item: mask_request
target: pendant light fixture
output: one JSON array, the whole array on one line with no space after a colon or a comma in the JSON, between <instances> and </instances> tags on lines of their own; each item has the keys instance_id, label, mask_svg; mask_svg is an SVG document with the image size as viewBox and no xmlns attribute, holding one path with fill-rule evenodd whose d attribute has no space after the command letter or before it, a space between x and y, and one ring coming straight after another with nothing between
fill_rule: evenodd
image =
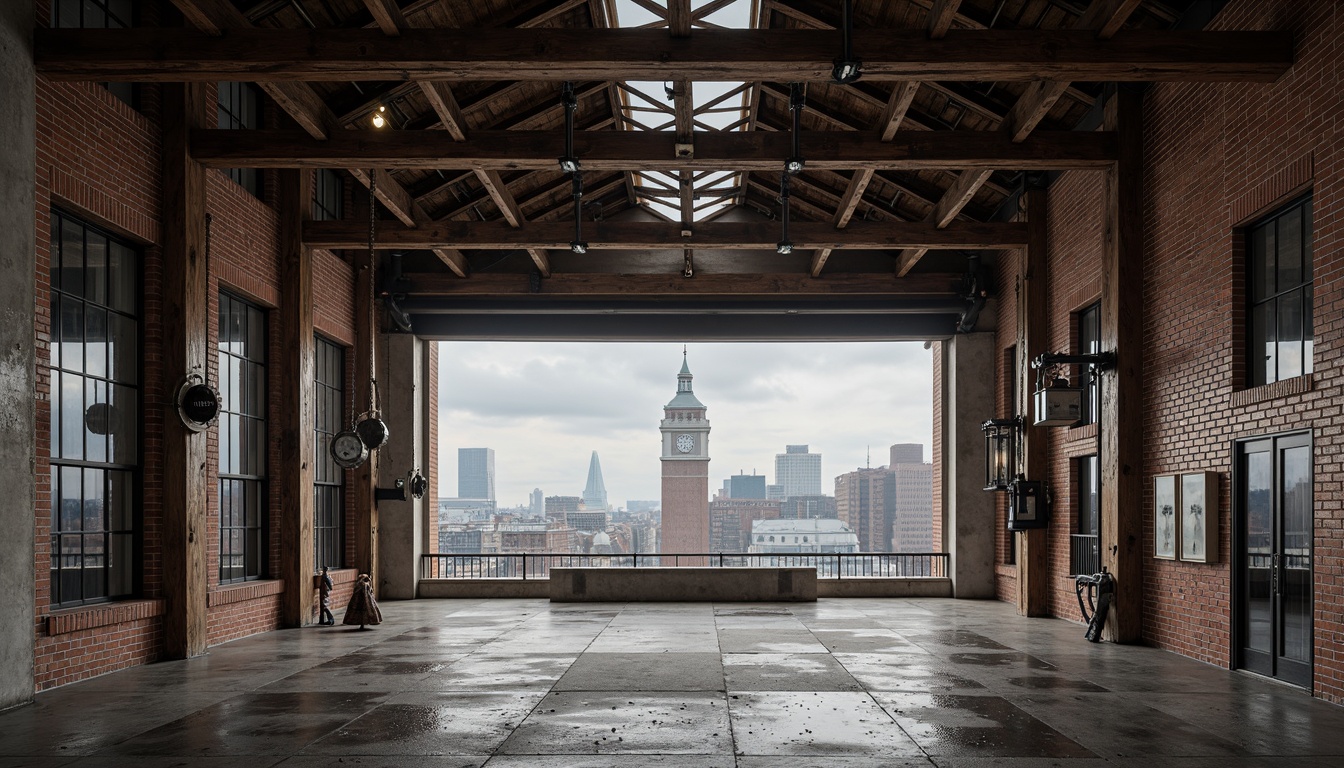
<instances>
[{"instance_id":1,"label":"pendant light fixture","mask_svg":"<svg viewBox=\"0 0 1344 768\"><path fill-rule=\"evenodd\" d=\"M790 177L802 171L806 165L801 150L801 115L806 102L802 83L791 83L789 107L792 117L791 140L792 154L785 162L781 175L779 200L781 208L782 237L776 248L776 252L781 255L790 255L794 250L789 234L790 206Z\"/></svg>"},{"instance_id":2,"label":"pendant light fixture","mask_svg":"<svg viewBox=\"0 0 1344 768\"><path fill-rule=\"evenodd\" d=\"M834 62L832 73L832 80L838 84L849 84L861 79L862 62L854 55L852 41L853 25L852 0L842 0L842 17L840 26L842 35L842 56Z\"/></svg>"},{"instance_id":3,"label":"pendant light fixture","mask_svg":"<svg viewBox=\"0 0 1344 768\"><path fill-rule=\"evenodd\" d=\"M574 135L577 100L572 81L567 81L563 84L561 102L565 111L565 147L564 154L559 160L560 171L570 174L573 202L574 237L570 244L570 250L576 254L587 254L588 244L583 241L581 231L583 184L580 164L574 153Z\"/></svg>"}]
</instances>

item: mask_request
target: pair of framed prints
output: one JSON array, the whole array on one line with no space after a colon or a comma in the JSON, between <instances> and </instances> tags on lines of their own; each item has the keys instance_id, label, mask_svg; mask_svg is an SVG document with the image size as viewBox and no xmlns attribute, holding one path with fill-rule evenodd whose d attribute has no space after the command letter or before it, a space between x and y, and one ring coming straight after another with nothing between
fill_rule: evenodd
<instances>
[{"instance_id":1,"label":"pair of framed prints","mask_svg":"<svg viewBox=\"0 0 1344 768\"><path fill-rule=\"evenodd\" d=\"M1154 556L1159 559L1178 560L1190 562L1213 563L1218 561L1219 553L1218 474L1214 472L1195 472L1176 475L1163 475L1154 477Z\"/></svg>"}]
</instances>

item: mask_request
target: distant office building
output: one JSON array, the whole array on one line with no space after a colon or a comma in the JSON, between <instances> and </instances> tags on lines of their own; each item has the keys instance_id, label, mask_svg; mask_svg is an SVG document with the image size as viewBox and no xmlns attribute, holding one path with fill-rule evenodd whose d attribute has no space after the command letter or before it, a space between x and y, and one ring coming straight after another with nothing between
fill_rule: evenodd
<instances>
[{"instance_id":1,"label":"distant office building","mask_svg":"<svg viewBox=\"0 0 1344 768\"><path fill-rule=\"evenodd\" d=\"M545 514L545 504L543 492L540 488L534 488L530 496L530 502L531 512L534 517L543 517Z\"/></svg>"},{"instance_id":2,"label":"distant office building","mask_svg":"<svg viewBox=\"0 0 1344 768\"><path fill-rule=\"evenodd\" d=\"M589 469L583 499L587 509L605 511L608 507L607 495L597 452L593 451L591 455Z\"/></svg>"},{"instance_id":3,"label":"distant office building","mask_svg":"<svg viewBox=\"0 0 1344 768\"><path fill-rule=\"evenodd\" d=\"M579 511L583 506L583 498L576 496L546 496L544 500L545 516L549 518L563 519L566 513Z\"/></svg>"},{"instance_id":4,"label":"distant office building","mask_svg":"<svg viewBox=\"0 0 1344 768\"><path fill-rule=\"evenodd\" d=\"M565 525L578 531L591 533L597 531L604 531L607 527L607 512L592 509L584 511L571 511L564 514Z\"/></svg>"},{"instance_id":5,"label":"distant office building","mask_svg":"<svg viewBox=\"0 0 1344 768\"><path fill-rule=\"evenodd\" d=\"M442 522L472 520L485 520L497 512L496 502L492 499L475 498L439 498L438 503L439 520Z\"/></svg>"},{"instance_id":6,"label":"distant office building","mask_svg":"<svg viewBox=\"0 0 1344 768\"><path fill-rule=\"evenodd\" d=\"M923 444L893 444L890 448L889 466L894 466L901 464L923 464Z\"/></svg>"},{"instance_id":7,"label":"distant office building","mask_svg":"<svg viewBox=\"0 0 1344 768\"><path fill-rule=\"evenodd\" d=\"M919 444L892 445L891 451L892 463L890 469L894 477L893 485L895 498L891 552L934 552L933 531L932 464L923 463L923 446ZM897 461L898 457L914 461Z\"/></svg>"},{"instance_id":8,"label":"distant office building","mask_svg":"<svg viewBox=\"0 0 1344 768\"><path fill-rule=\"evenodd\" d=\"M836 497L830 496L816 495L818 496L792 496L782 501L780 519L837 519Z\"/></svg>"},{"instance_id":9,"label":"distant office building","mask_svg":"<svg viewBox=\"0 0 1344 768\"><path fill-rule=\"evenodd\" d=\"M496 499L495 484L495 461L494 450L490 448L459 448L458 485L458 497L465 499Z\"/></svg>"},{"instance_id":10,"label":"distant office building","mask_svg":"<svg viewBox=\"0 0 1344 768\"><path fill-rule=\"evenodd\" d=\"M652 554L660 551L660 524L653 522L631 526L631 534L630 551L641 554Z\"/></svg>"},{"instance_id":11,"label":"distant office building","mask_svg":"<svg viewBox=\"0 0 1344 768\"><path fill-rule=\"evenodd\" d=\"M850 553L860 551L858 536L839 520L822 519L794 520L758 520L752 525L749 552L763 554L786 553Z\"/></svg>"},{"instance_id":12,"label":"distant office building","mask_svg":"<svg viewBox=\"0 0 1344 768\"><path fill-rule=\"evenodd\" d=\"M886 467L876 468L864 468L835 477L835 495L837 510L837 518L850 528L857 536L861 551L870 552L890 551L895 513L895 500L894 475Z\"/></svg>"},{"instance_id":13,"label":"distant office building","mask_svg":"<svg viewBox=\"0 0 1344 768\"><path fill-rule=\"evenodd\" d=\"M482 552L483 537L481 529L458 529L445 525L440 525L439 529L438 552L444 554L473 554Z\"/></svg>"},{"instance_id":14,"label":"distant office building","mask_svg":"<svg viewBox=\"0 0 1344 768\"><path fill-rule=\"evenodd\" d=\"M567 527L549 526L545 523L537 524L526 524L514 523L506 526L501 525L498 531L499 539L499 553L504 554L527 553L571 553L575 542L575 531Z\"/></svg>"},{"instance_id":15,"label":"distant office building","mask_svg":"<svg viewBox=\"0 0 1344 768\"><path fill-rule=\"evenodd\" d=\"M728 481L729 494L728 499L766 499L766 478L762 475L756 475L753 471L752 475L740 474L731 476Z\"/></svg>"},{"instance_id":16,"label":"distant office building","mask_svg":"<svg viewBox=\"0 0 1344 768\"><path fill-rule=\"evenodd\" d=\"M775 482L783 487L783 497L800 496L822 496L821 476L821 454L809 453L809 445L787 445L785 453L775 455Z\"/></svg>"},{"instance_id":17,"label":"distant office building","mask_svg":"<svg viewBox=\"0 0 1344 768\"><path fill-rule=\"evenodd\" d=\"M737 553L746 552L749 545L753 522L761 520L771 520L778 519L780 512L780 502L761 499L745 499L733 498L715 500L710 505L710 548L712 552Z\"/></svg>"},{"instance_id":18,"label":"distant office building","mask_svg":"<svg viewBox=\"0 0 1344 768\"><path fill-rule=\"evenodd\" d=\"M766 498L769 500L782 500L786 498L784 491L784 486L781 484L767 484L766 489Z\"/></svg>"},{"instance_id":19,"label":"distant office building","mask_svg":"<svg viewBox=\"0 0 1344 768\"><path fill-rule=\"evenodd\" d=\"M631 513L645 513L658 511L662 503L658 500L627 500L626 505L626 510Z\"/></svg>"}]
</instances>

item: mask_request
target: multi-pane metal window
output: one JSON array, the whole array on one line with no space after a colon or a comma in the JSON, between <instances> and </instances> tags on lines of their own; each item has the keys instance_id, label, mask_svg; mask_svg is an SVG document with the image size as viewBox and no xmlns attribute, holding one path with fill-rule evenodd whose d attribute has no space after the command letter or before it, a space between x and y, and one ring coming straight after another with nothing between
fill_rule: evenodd
<instances>
[{"instance_id":1,"label":"multi-pane metal window","mask_svg":"<svg viewBox=\"0 0 1344 768\"><path fill-rule=\"evenodd\" d=\"M1250 228L1247 233L1249 264L1249 347L1248 364L1251 386L1258 386L1310 373L1313 369L1312 257L1311 198L1305 198L1288 206Z\"/></svg>"},{"instance_id":2,"label":"multi-pane metal window","mask_svg":"<svg viewBox=\"0 0 1344 768\"><path fill-rule=\"evenodd\" d=\"M324 566L336 568L344 566L345 536L345 499L343 491L344 473L331 457L330 444L333 437L345 427L345 388L344 383L345 353L343 348L319 337L316 341L315 366L315 422L314 491L315 495L314 514L315 568L319 570Z\"/></svg>"},{"instance_id":3,"label":"multi-pane metal window","mask_svg":"<svg viewBox=\"0 0 1344 768\"><path fill-rule=\"evenodd\" d=\"M329 169L320 169L315 173L314 186L313 216L314 220L340 220L343 216L343 206L344 186L342 178L337 171Z\"/></svg>"},{"instance_id":4,"label":"multi-pane metal window","mask_svg":"<svg viewBox=\"0 0 1344 768\"><path fill-rule=\"evenodd\" d=\"M218 86L218 128L250 130L261 128L261 98L259 89L253 84L240 82L220 82ZM258 198L261 194L261 178L259 170L255 168L227 169L228 176Z\"/></svg>"},{"instance_id":5,"label":"multi-pane metal window","mask_svg":"<svg viewBox=\"0 0 1344 768\"><path fill-rule=\"evenodd\" d=\"M1097 354L1101 352L1100 339L1100 303L1095 303L1077 314L1078 330L1078 338L1077 353L1082 354ZM1088 366L1081 366L1084 391L1082 402L1083 417L1080 424L1096 424L1099 398L1098 383L1092 379Z\"/></svg>"},{"instance_id":6,"label":"multi-pane metal window","mask_svg":"<svg viewBox=\"0 0 1344 768\"><path fill-rule=\"evenodd\" d=\"M138 252L128 244L78 220L53 211L51 238L51 421L50 444L51 494L51 603L69 605L129 596L135 588L136 480L139 463L139 294L140 260Z\"/></svg>"},{"instance_id":7,"label":"multi-pane metal window","mask_svg":"<svg viewBox=\"0 0 1344 768\"><path fill-rule=\"evenodd\" d=\"M135 3L131 0L53 0L51 22L53 28L120 29L134 27L135 15ZM139 84L126 82L107 82L101 84L117 98L135 109L139 108Z\"/></svg>"},{"instance_id":8,"label":"multi-pane metal window","mask_svg":"<svg viewBox=\"0 0 1344 768\"><path fill-rule=\"evenodd\" d=\"M266 366L267 336L264 311L222 292L219 296L219 389L222 401L219 429L220 582L229 582L260 578L265 572L267 408Z\"/></svg>"},{"instance_id":9,"label":"multi-pane metal window","mask_svg":"<svg viewBox=\"0 0 1344 768\"><path fill-rule=\"evenodd\" d=\"M1091 455L1076 460L1077 522L1076 532L1071 537L1071 574L1092 574L1100 571L1100 523L1101 519L1100 498L1099 456Z\"/></svg>"}]
</instances>

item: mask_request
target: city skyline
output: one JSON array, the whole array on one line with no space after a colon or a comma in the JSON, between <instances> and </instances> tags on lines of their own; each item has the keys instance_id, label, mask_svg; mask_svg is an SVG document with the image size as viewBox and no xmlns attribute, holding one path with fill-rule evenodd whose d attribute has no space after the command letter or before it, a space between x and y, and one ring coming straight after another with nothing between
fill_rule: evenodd
<instances>
[{"instance_id":1,"label":"city skyline","mask_svg":"<svg viewBox=\"0 0 1344 768\"><path fill-rule=\"evenodd\" d=\"M462 447L494 448L496 493L501 508L528 504L532 489L541 488L546 495L582 495L593 450L600 454L610 505L622 508L627 500L660 498L659 425L663 406L676 392L676 375L682 361L682 344L443 342L440 351L439 404L439 497L451 497L457 486L456 461L444 461ZM871 446L884 464L888 445L901 442L932 443L931 353L918 343L750 344L690 344L689 354L697 392L714 424L710 472L715 479L753 470L774 480L774 457L788 445L805 443L822 456L822 492L832 494L834 477L864 465Z\"/></svg>"}]
</instances>

